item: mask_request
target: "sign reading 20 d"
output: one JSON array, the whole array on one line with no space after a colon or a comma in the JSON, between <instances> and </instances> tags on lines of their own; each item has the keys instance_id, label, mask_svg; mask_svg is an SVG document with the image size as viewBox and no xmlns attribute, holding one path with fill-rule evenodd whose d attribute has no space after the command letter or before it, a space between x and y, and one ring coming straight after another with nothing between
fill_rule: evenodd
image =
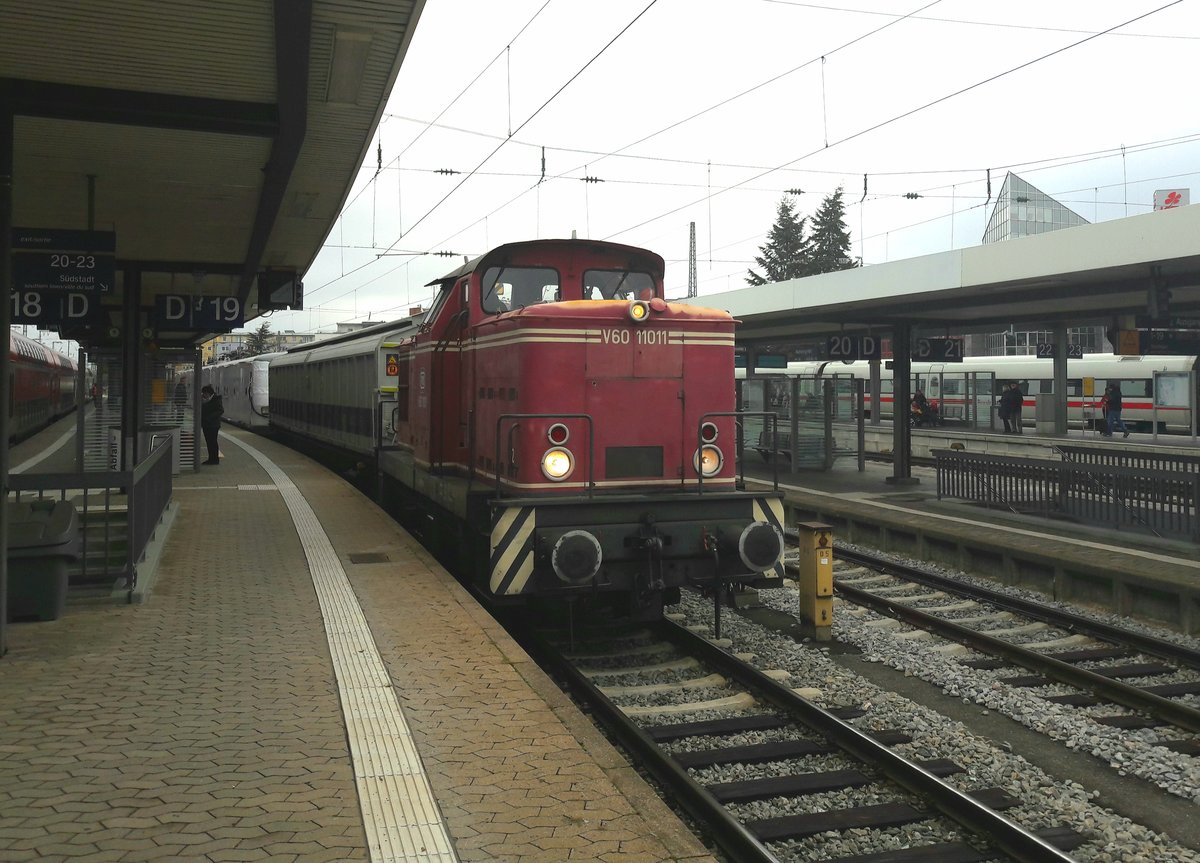
<instances>
[{"instance_id":1,"label":"sign reading 20 d","mask_svg":"<svg viewBox=\"0 0 1200 863\"><path fill-rule=\"evenodd\" d=\"M154 321L157 328L163 331L181 330L220 331L229 331L244 324L244 308L239 296L194 297L168 294L156 296Z\"/></svg>"}]
</instances>

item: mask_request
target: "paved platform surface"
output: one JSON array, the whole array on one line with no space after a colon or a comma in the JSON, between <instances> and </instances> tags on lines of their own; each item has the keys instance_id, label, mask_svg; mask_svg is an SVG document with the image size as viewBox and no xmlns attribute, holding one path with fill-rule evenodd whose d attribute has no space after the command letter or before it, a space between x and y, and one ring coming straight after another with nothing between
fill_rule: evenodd
<instances>
[{"instance_id":1,"label":"paved platform surface","mask_svg":"<svg viewBox=\"0 0 1200 863\"><path fill-rule=\"evenodd\" d=\"M448 859L414 845L409 856L384 856L370 842L360 793L361 767L352 756L330 645L301 538L275 481L244 447L225 440L222 464L176 478L174 497L180 508L143 605L69 599L66 615L58 621L9 625L9 654L0 660L0 859L7 861L339 861ZM308 500L346 576L395 691L458 860L527 863L592 860L620 863L714 860L681 822L506 634L401 528L341 479L292 451L257 436L226 430L276 463Z\"/></svg>"}]
</instances>

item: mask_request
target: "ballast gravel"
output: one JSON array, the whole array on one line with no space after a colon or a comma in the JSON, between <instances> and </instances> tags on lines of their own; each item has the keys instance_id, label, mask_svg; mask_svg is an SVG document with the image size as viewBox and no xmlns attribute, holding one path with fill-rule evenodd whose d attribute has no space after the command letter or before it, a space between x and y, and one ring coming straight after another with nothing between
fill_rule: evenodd
<instances>
[{"instance_id":1,"label":"ballast gravel","mask_svg":"<svg viewBox=\"0 0 1200 863\"><path fill-rule=\"evenodd\" d=\"M797 642L732 613L722 616L722 636L731 640L733 652L753 653L758 668L788 670L793 685L819 688L817 700L823 707L859 707L867 712L852 723L862 731L901 730L914 740L895 749L911 759L949 758L965 770L947 780L965 792L997 787L1023 802L1004 814L1028 829L1070 826L1091 840L1070 854L1082 863L1200 863L1200 854L1091 802L1089 792L1076 783L1060 783L1023 758L971 733L965 726L858 677L831 660L823 647ZM834 615L835 638L858 645L873 659L933 679L947 691L995 710L1010 709L1028 726L1057 729L1060 723L1073 725L1073 744L1108 751L1120 768L1140 773L1146 766L1134 764L1142 750L1168 751L1136 742L1143 733L1080 728L1086 721L1026 693L1001 694L989 672L975 672L931 651L929 643L899 642L891 634L860 625L869 615ZM934 820L883 831L855 830L772 844L772 850L786 863L822 860L966 839L955 825ZM864 788L788 800L773 799L734 807L740 817L755 819L839 805L864 805ZM820 769L840 769L853 760L839 756L760 766L718 766L695 772L705 784L790 772L789 768L820 764ZM1177 758L1160 760L1160 769L1146 771L1195 796L1198 783L1192 769ZM684 625L699 626L712 623L712 601L688 593L671 611L682 613ZM722 737L721 745L745 745L795 737L798 732L773 730ZM796 593L785 589L760 592L760 600L790 614L795 609ZM711 712L667 717L655 721L665 724L734 715ZM686 739L669 744L674 752L714 746L711 740ZM891 788L869 786L866 794L878 793L882 800L903 799Z\"/></svg>"},{"instance_id":2,"label":"ballast gravel","mask_svg":"<svg viewBox=\"0 0 1200 863\"><path fill-rule=\"evenodd\" d=\"M1038 689L1007 686L1001 679L1015 675L1011 668L992 671L971 669L959 663L962 658L938 653L942 641L908 641L896 638L894 632L874 629L869 622L881 619L873 611L855 615L834 614L834 638L861 648L865 661L879 662L939 686L944 693L1004 714L1032 729L1063 742L1069 748L1102 759L1122 775L1136 775L1184 799L1200 803L1200 760L1156 744L1160 739L1181 739L1188 735L1169 729L1121 729L1096 723L1092 717L1127 714L1133 712L1111 704L1083 710L1046 701ZM1001 587L997 584L921 561L892 555L895 560L1017 596L1189 646L1200 647L1197 639L1113 615L1099 614L1049 600L1031 591ZM759 598L772 607L788 611L788 591L763 591ZM1184 670L1171 679L1195 680L1196 673Z\"/></svg>"}]
</instances>

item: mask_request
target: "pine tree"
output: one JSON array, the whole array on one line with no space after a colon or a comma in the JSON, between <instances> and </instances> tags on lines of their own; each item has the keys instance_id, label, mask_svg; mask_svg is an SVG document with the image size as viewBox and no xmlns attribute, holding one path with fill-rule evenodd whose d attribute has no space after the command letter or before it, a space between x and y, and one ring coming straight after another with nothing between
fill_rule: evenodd
<instances>
[{"instance_id":1,"label":"pine tree","mask_svg":"<svg viewBox=\"0 0 1200 863\"><path fill-rule=\"evenodd\" d=\"M789 196L784 196L779 205L776 221L771 230L766 244L760 247L763 256L754 258L756 263L766 274L761 275L753 270L748 270L747 283L754 286L783 281L808 275L810 271L810 242L805 236L807 218L796 214Z\"/></svg>"},{"instance_id":2,"label":"pine tree","mask_svg":"<svg viewBox=\"0 0 1200 863\"><path fill-rule=\"evenodd\" d=\"M246 351L249 356L257 356L269 352L270 324L267 322L263 322L258 329L250 333L246 343Z\"/></svg>"},{"instance_id":3,"label":"pine tree","mask_svg":"<svg viewBox=\"0 0 1200 863\"><path fill-rule=\"evenodd\" d=\"M812 231L809 238L811 268L808 274L826 273L855 267L859 264L850 256L851 242L849 233L844 222L845 210L843 199L843 188L839 186L837 190L823 200L812 220Z\"/></svg>"}]
</instances>

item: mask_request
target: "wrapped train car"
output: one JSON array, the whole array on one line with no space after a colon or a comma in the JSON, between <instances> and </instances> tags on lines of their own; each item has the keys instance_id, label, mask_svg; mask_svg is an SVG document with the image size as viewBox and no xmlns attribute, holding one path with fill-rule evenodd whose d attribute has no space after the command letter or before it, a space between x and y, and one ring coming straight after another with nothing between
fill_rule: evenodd
<instances>
[{"instance_id":1,"label":"wrapped train car","mask_svg":"<svg viewBox=\"0 0 1200 863\"><path fill-rule=\"evenodd\" d=\"M396 325L291 351L271 364L272 426L374 458L391 499L423 514L431 529L458 551L480 592L498 602L564 601L635 617L656 617L684 585L782 584L782 497L776 492L749 493L739 488L735 474L734 320L723 311L669 303L663 298L663 260L649 251L616 244L581 240L546 240L504 245L435 281L438 296L420 324Z\"/></svg>"},{"instance_id":2,"label":"wrapped train car","mask_svg":"<svg viewBox=\"0 0 1200 863\"><path fill-rule=\"evenodd\" d=\"M219 362L202 368L201 379L203 384L210 384L223 400L224 420L249 429L266 429L269 425L269 365L275 358L283 356L283 351Z\"/></svg>"}]
</instances>

